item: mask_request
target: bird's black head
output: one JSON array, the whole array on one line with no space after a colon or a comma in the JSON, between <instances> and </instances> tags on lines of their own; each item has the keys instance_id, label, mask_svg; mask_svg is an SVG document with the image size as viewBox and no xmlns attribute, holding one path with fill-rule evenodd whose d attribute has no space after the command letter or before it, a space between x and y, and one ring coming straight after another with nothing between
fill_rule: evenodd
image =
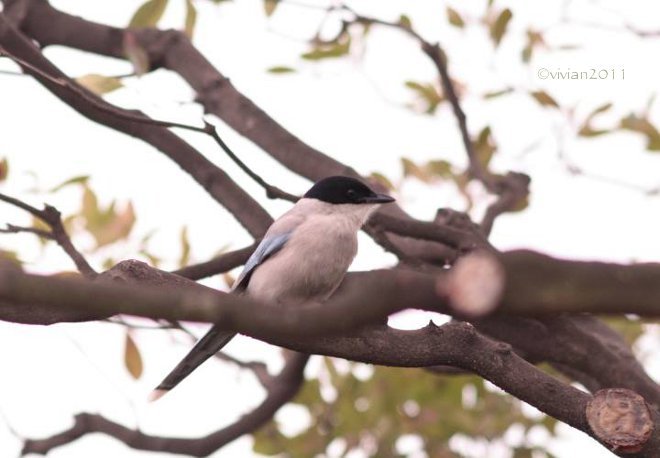
<instances>
[{"instance_id":1,"label":"bird's black head","mask_svg":"<svg viewBox=\"0 0 660 458\"><path fill-rule=\"evenodd\" d=\"M312 198L333 204L375 204L392 202L396 199L384 194L379 194L370 189L367 185L353 178L342 176L332 176L323 179L314 184L304 196L306 198Z\"/></svg>"}]
</instances>

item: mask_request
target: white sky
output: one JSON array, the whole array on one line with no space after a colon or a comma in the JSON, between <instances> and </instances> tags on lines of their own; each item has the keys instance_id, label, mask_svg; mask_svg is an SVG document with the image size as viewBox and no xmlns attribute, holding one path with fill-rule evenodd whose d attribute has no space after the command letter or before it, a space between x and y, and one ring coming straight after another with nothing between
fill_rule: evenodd
<instances>
[{"instance_id":1,"label":"white sky","mask_svg":"<svg viewBox=\"0 0 660 458\"><path fill-rule=\"evenodd\" d=\"M649 64L660 50L658 40L641 40L622 33L589 27L556 27L562 2L516 2L509 32L495 54L483 30L475 24L463 31L445 26L444 2L366 2L350 2L356 9L386 19L395 19L404 11L420 34L447 47L453 77L469 88L462 101L473 133L490 123L500 149L492 164L497 171L518 170L532 175L531 205L525 212L498 218L491 238L499 249L529 248L564 257L623 261L658 261L659 199L610 182L568 175L558 159L558 133L564 133L563 154L592 174L646 188L658 186L659 155L645 151L642 137L628 132L587 140L574 138L573 132L589 111L609 100L615 107L597 120L598 126L608 127L630 112L640 112L657 88L660 67ZM452 114L445 105L433 117L413 114L403 106L412 98L402 81L431 81L436 73L414 44L393 31L373 28L364 55L320 64L305 63L299 57L320 18L317 11L282 5L270 20L265 20L261 1L233 1L216 8L210 2L196 1L199 13L194 43L236 86L293 133L311 145L355 167L360 173L381 172L397 181L401 174L399 158L404 156L419 162L441 158L463 166L465 157ZM148 432L192 437L229 423L258 402L258 385L250 375L225 364L207 363L170 395L157 404L145 404L146 394L188 349L189 342L162 332L142 331L134 334L146 363L142 379L133 381L122 366L123 328L98 323L33 327L0 323L0 345L11 350L0 354L4 374L0 384L0 410L21 436L38 437L60 431L78 410L97 411L129 426L138 424ZM92 175L91 185L104 203L133 201L138 217L135 240L157 228L149 249L165 258L164 268L173 267L179 253L178 233L188 225L194 261L205 260L224 247L240 247L251 241L236 222L170 161L147 145L89 122L55 99L30 78L0 75L1 124L0 155L10 158L10 177L0 190L38 204L45 199L66 213L78 210L80 192L72 187L50 196L27 192L31 188L47 189L75 175ZM194 96L179 77L162 71L125 81L127 87L106 97L113 103L141 109L158 118L199 124L202 109L189 102ZM654 28L660 6L637 0L619 11L617 2L573 2L571 17L616 26L627 20L641 28ZM462 209L464 204L452 184L439 183L430 188L411 179L400 188L399 202L416 217L431 218L439 205ZM310 183L291 174L216 119L222 136L254 170L291 192L302 193ZM69 75L129 73L128 63L53 47L45 53ZM32 236L0 237L0 248L19 250L31 270L48 272L73 268L56 247L49 246L42 252ZM120 0L107 7L97 2L65 0L51 2L57 7L110 25L125 26L140 1ZM276 216L288 209L288 203L267 201L258 187L240 173L209 139L188 133L181 134L232 175ZM548 91L564 107L574 107L574 120L538 105L522 93L484 103L478 95L507 86ZM529 68L520 65L519 54L528 24L538 29L554 26L546 38L552 46L580 44L578 51L538 52ZM141 455L106 437L94 435L52 452L53 457L88 456L103 447L107 453L129 457ZM591 81L540 80L536 75L542 67L552 71L603 69L625 70L625 80ZM563 440L553 442L553 451L560 457L574 456L576 447L593 457L612 456L580 433L562 427ZM355 269L366 269L391 264L392 258L363 236ZM227 347L238 358L258 354L278 369L277 351L242 337ZM638 345L656 379L660 378L658 329ZM451 444L467 456L508 456L500 449L458 442ZM250 452L250 439L242 438L213 456L247 456ZM17 453L20 442L0 426L0 449L5 457ZM173 0L161 25L179 27L184 2ZM135 257L135 243L127 243L91 259L99 264L107 254L119 258ZM478 20L484 1L455 4L472 24ZM24 214L3 205L0 222L29 223ZM296 67L296 74L275 77L264 70L277 64ZM426 316L408 314L396 322L408 327L427 322ZM89 239L75 239L80 247L92 247ZM0 69L16 68L2 59ZM536 433L527 440L546 441ZM657 119L658 107L652 106L652 119ZM498 8L513 2L497 1ZM224 287L216 278L210 285Z\"/></svg>"}]
</instances>

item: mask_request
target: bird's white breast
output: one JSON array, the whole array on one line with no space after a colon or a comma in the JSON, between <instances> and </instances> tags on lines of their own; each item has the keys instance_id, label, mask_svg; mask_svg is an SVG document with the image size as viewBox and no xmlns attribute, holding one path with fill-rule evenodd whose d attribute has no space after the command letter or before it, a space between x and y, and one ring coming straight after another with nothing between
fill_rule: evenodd
<instances>
[{"instance_id":1,"label":"bird's white breast","mask_svg":"<svg viewBox=\"0 0 660 458\"><path fill-rule=\"evenodd\" d=\"M255 269L247 288L247 293L265 302L273 302L289 304L306 302L313 300L325 300L339 286L357 251L357 232L373 209L369 206L355 205L324 207L330 205L317 201L313 201L308 204L299 202L291 211L280 219L283 224L287 224L287 219L298 219L295 229L284 248ZM310 206L315 206L309 215Z\"/></svg>"}]
</instances>

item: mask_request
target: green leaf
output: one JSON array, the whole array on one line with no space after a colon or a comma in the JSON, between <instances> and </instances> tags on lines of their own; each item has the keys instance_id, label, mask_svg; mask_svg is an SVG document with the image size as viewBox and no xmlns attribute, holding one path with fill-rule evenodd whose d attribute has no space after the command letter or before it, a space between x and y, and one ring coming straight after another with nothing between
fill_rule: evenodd
<instances>
[{"instance_id":1,"label":"green leaf","mask_svg":"<svg viewBox=\"0 0 660 458\"><path fill-rule=\"evenodd\" d=\"M426 104L425 114L434 114L438 106L444 99L437 89L435 85L431 83L421 83L413 81L405 81L405 86L417 93L417 94Z\"/></svg>"},{"instance_id":2,"label":"green leaf","mask_svg":"<svg viewBox=\"0 0 660 458\"><path fill-rule=\"evenodd\" d=\"M445 160L431 160L426 164L425 168L429 174L443 178L449 178L453 175L452 164Z\"/></svg>"},{"instance_id":3,"label":"green leaf","mask_svg":"<svg viewBox=\"0 0 660 458\"><path fill-rule=\"evenodd\" d=\"M526 34L527 36L527 42L522 52L522 58L523 62L528 63L531 59L534 50L537 46L544 45L543 35L539 32L529 29L528 29Z\"/></svg>"},{"instance_id":4,"label":"green leaf","mask_svg":"<svg viewBox=\"0 0 660 458\"><path fill-rule=\"evenodd\" d=\"M276 455L281 452L284 443L287 439L279 431L275 422L272 420L262 427L256 430L252 436L253 438L253 444L252 449L256 454L269 456Z\"/></svg>"},{"instance_id":5,"label":"green leaf","mask_svg":"<svg viewBox=\"0 0 660 458\"><path fill-rule=\"evenodd\" d=\"M594 137L606 134L610 132L612 132L608 129L595 129L593 128L589 125L584 125L578 130L577 134L580 136L585 137Z\"/></svg>"},{"instance_id":6,"label":"green leaf","mask_svg":"<svg viewBox=\"0 0 660 458\"><path fill-rule=\"evenodd\" d=\"M409 17L410 16L404 15L406 14L401 14L398 21L398 24L405 28L410 29L412 28L412 23Z\"/></svg>"},{"instance_id":7,"label":"green leaf","mask_svg":"<svg viewBox=\"0 0 660 458\"><path fill-rule=\"evenodd\" d=\"M278 0L264 0L264 11L267 17L270 17L274 12L277 6L278 2Z\"/></svg>"},{"instance_id":8,"label":"green leaf","mask_svg":"<svg viewBox=\"0 0 660 458\"><path fill-rule=\"evenodd\" d=\"M473 146L476 157L484 168L484 169L488 169L489 164L497 148L492 138L490 126L487 126L482 129L478 136L476 141L473 142Z\"/></svg>"},{"instance_id":9,"label":"green leaf","mask_svg":"<svg viewBox=\"0 0 660 458\"><path fill-rule=\"evenodd\" d=\"M307 60L319 60L329 58L338 58L347 55L350 49L350 45L351 41L349 35L344 35L338 39L338 41L331 44L323 44L316 47L311 51L303 54L301 57Z\"/></svg>"},{"instance_id":10,"label":"green leaf","mask_svg":"<svg viewBox=\"0 0 660 458\"><path fill-rule=\"evenodd\" d=\"M611 131L608 129L594 129L592 126L592 122L595 117L599 114L604 112L608 110L612 107L612 103L605 103L592 111L587 117L578 131L578 136L589 137L593 137L605 134Z\"/></svg>"},{"instance_id":11,"label":"green leaf","mask_svg":"<svg viewBox=\"0 0 660 458\"><path fill-rule=\"evenodd\" d=\"M417 164L407 158L401 158L404 177L414 177L426 183L429 183L439 178L445 179L453 177L453 167L447 160L432 160L422 165Z\"/></svg>"},{"instance_id":12,"label":"green leaf","mask_svg":"<svg viewBox=\"0 0 660 458\"><path fill-rule=\"evenodd\" d=\"M543 106L554 107L558 108L559 106L558 104L550 95L543 91L534 91L529 93L539 104Z\"/></svg>"},{"instance_id":13,"label":"green leaf","mask_svg":"<svg viewBox=\"0 0 660 458\"><path fill-rule=\"evenodd\" d=\"M190 244L188 236L188 230L185 225L180 232L180 237L181 253L179 261L179 266L182 267L189 265L190 255Z\"/></svg>"},{"instance_id":14,"label":"green leaf","mask_svg":"<svg viewBox=\"0 0 660 458\"><path fill-rule=\"evenodd\" d=\"M648 139L647 145L647 149L650 151L660 151L660 138L656 137L653 137Z\"/></svg>"},{"instance_id":15,"label":"green leaf","mask_svg":"<svg viewBox=\"0 0 660 458\"><path fill-rule=\"evenodd\" d=\"M646 117L642 117L632 114L621 120L620 125L621 129L629 130L643 134L647 137L647 149L651 151L660 151L660 133L656 128Z\"/></svg>"},{"instance_id":16,"label":"green leaf","mask_svg":"<svg viewBox=\"0 0 660 458\"><path fill-rule=\"evenodd\" d=\"M3 158L0 162L0 182L6 180L6 179L8 175L9 167L8 160L7 158Z\"/></svg>"},{"instance_id":17,"label":"green leaf","mask_svg":"<svg viewBox=\"0 0 660 458\"><path fill-rule=\"evenodd\" d=\"M39 218L33 216L32 219L31 227L48 233L52 232L52 227ZM37 238L42 246L48 243L49 240L41 237Z\"/></svg>"},{"instance_id":18,"label":"green leaf","mask_svg":"<svg viewBox=\"0 0 660 458\"><path fill-rule=\"evenodd\" d=\"M608 102L598 107L590 113L588 117L587 116L587 121L591 121L595 116L609 110L612 106L612 105L613 104Z\"/></svg>"},{"instance_id":19,"label":"green leaf","mask_svg":"<svg viewBox=\"0 0 660 458\"><path fill-rule=\"evenodd\" d=\"M129 332L127 332L125 337L124 364L128 371L134 379L139 379L143 371L143 365L142 358L137 346Z\"/></svg>"},{"instance_id":20,"label":"green leaf","mask_svg":"<svg viewBox=\"0 0 660 458\"><path fill-rule=\"evenodd\" d=\"M98 247L104 246L125 238L129 235L134 225L136 218L132 204L129 202L122 211L116 211L114 201L105 210L99 207L98 200L95 193L86 185L83 193L82 214L85 224L85 228L94 238Z\"/></svg>"},{"instance_id":21,"label":"green leaf","mask_svg":"<svg viewBox=\"0 0 660 458\"><path fill-rule=\"evenodd\" d=\"M521 58L524 63L529 63L531 60L532 55L533 51L533 45L532 47L529 43L527 44L526 44L521 53Z\"/></svg>"},{"instance_id":22,"label":"green leaf","mask_svg":"<svg viewBox=\"0 0 660 458\"><path fill-rule=\"evenodd\" d=\"M278 74L293 73L297 71L293 68L285 66L274 66L267 69L267 72L274 74Z\"/></svg>"},{"instance_id":23,"label":"green leaf","mask_svg":"<svg viewBox=\"0 0 660 458\"><path fill-rule=\"evenodd\" d=\"M496 47L499 45L506 31L508 24L512 18L512 13L510 9L506 8L499 15L495 21L491 24L490 29L490 35Z\"/></svg>"},{"instance_id":24,"label":"green leaf","mask_svg":"<svg viewBox=\"0 0 660 458\"><path fill-rule=\"evenodd\" d=\"M168 0L148 0L140 6L131 19L128 28L136 28L155 27L161 18L167 6Z\"/></svg>"},{"instance_id":25,"label":"green leaf","mask_svg":"<svg viewBox=\"0 0 660 458\"><path fill-rule=\"evenodd\" d=\"M448 6L447 8L446 6L446 12L448 20L450 24L456 27L462 28L466 25L463 19L459 13L454 9Z\"/></svg>"},{"instance_id":26,"label":"green leaf","mask_svg":"<svg viewBox=\"0 0 660 458\"><path fill-rule=\"evenodd\" d=\"M97 74L89 74L76 78L76 82L97 95L102 95L123 87L121 80L115 77L110 77Z\"/></svg>"},{"instance_id":27,"label":"green leaf","mask_svg":"<svg viewBox=\"0 0 660 458\"><path fill-rule=\"evenodd\" d=\"M402 156L401 161L403 169L403 173L404 177L409 177L411 176L416 178L423 182L430 182L430 176L424 168L419 166L409 159Z\"/></svg>"},{"instance_id":28,"label":"green leaf","mask_svg":"<svg viewBox=\"0 0 660 458\"><path fill-rule=\"evenodd\" d=\"M88 175L80 175L82 176L77 176L70 178L50 189L48 192L51 193L57 192L65 187L76 184L85 185L89 182L90 176Z\"/></svg>"},{"instance_id":29,"label":"green leaf","mask_svg":"<svg viewBox=\"0 0 660 458\"><path fill-rule=\"evenodd\" d=\"M514 92L514 88L507 88L500 90L486 93L483 97L485 99L493 99Z\"/></svg>"},{"instance_id":30,"label":"green leaf","mask_svg":"<svg viewBox=\"0 0 660 458\"><path fill-rule=\"evenodd\" d=\"M192 1L193 0L186 0L186 13L184 27L184 32L188 38L192 39L194 32L195 27L197 18L197 11Z\"/></svg>"}]
</instances>

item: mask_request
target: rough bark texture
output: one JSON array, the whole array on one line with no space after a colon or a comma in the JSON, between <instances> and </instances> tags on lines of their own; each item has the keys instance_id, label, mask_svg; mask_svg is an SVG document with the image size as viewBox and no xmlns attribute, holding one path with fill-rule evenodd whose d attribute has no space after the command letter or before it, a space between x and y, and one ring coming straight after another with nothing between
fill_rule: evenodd
<instances>
[{"instance_id":1,"label":"rough bark texture","mask_svg":"<svg viewBox=\"0 0 660 458\"><path fill-rule=\"evenodd\" d=\"M594 437L616 453L650 458L660 456L660 388L645 372L621 337L600 321L583 313L629 313L657 317L660 313L660 290L657 286L660 264L627 265L559 260L529 251L500 253L485 240L496 218L528 195L529 176L513 172L497 177L481 166L474 152L466 117L452 84L441 47L426 41L407 25L361 16L344 6L338 8L353 16L348 22L395 28L412 37L433 64L456 119L469 160L468 174L496 197L479 226L454 211L439 211L434 222L417 221L395 206L387 207L372 219L366 229L373 238L413 268L350 274L335 298L324 307L314 304L275 314L266 305L201 286L193 281L242 265L255 245L168 274L135 261L126 261L97 276L71 244L54 209L42 211L4 195L2 200L42 218L53 230L36 234L56 240L90 280L85 281L28 275L8 265L0 265L0 319L22 323L44 324L101 319L120 313L161 319L218 322L235 331L300 352L291 354L282 373L267 380L268 393L262 404L233 424L201 438L188 439L152 436L126 427L95 414L80 413L71 428L46 439L26 440L23 453L43 453L94 432L102 432L138 449L205 456L234 439L259 427L299 391L308 354L328 355L374 364L473 372L554 417ZM5 0L0 19L0 53L9 57L65 103L92 120L149 143L175 162L258 239L273 220L267 212L225 173L170 130L175 124L153 120L138 112L115 107L83 89L43 56L40 47L56 44L123 59L125 43L131 39L146 52L151 69L164 68L177 73L196 91L196 101L290 170L311 180L334 174L357 176L353 169L312 148L275 121L240 91L192 45L181 31L149 29L129 30L99 24L59 11L43 0ZM457 321L413 331L400 331L381 325L387 315L409 307L470 317L472 323ZM546 361L567 376L596 393L595 397L552 377L533 365ZM444 267L476 249L479 253L463 258L470 269ZM612 393L625 397L624 406L612 402ZM31 231L27 228L10 227L9 232ZM270 195L265 180L258 181Z\"/></svg>"}]
</instances>

